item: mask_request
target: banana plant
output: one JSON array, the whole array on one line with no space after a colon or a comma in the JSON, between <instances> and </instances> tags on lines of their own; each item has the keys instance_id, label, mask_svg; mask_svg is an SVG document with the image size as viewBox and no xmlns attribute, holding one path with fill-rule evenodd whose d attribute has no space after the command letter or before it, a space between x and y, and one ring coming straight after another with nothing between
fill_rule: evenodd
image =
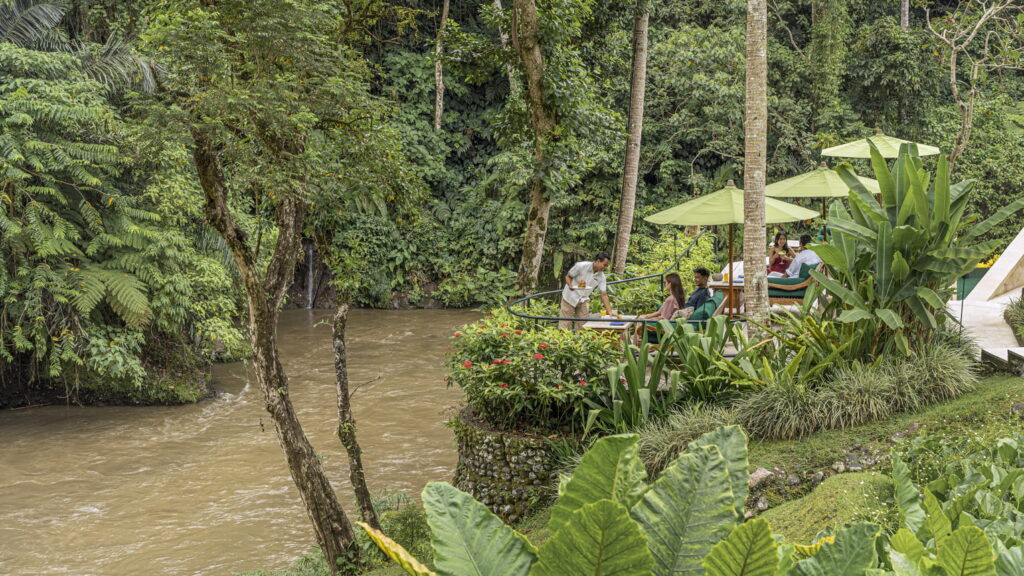
<instances>
[{"instance_id":1,"label":"banana plant","mask_svg":"<svg viewBox=\"0 0 1024 576\"><path fill-rule=\"evenodd\" d=\"M1006 218L1024 207L1024 198L1014 201L980 224L965 213L975 183L972 179L952 185L949 180L949 165L944 155L939 158L934 179L924 167L914 145L904 145L891 169L873 144L871 163L881 191L879 200L866 189L849 164L841 164L836 170L850 187L849 210L835 201L830 212L831 243L812 247L825 262L826 272L812 271L812 275L830 296L825 315L850 326L844 332L857 342L861 357L876 357L895 348L906 354L911 352L911 342L919 346L928 344L943 320L945 306L952 294L956 279L971 270L998 247L998 241L979 241L980 237Z\"/></svg>"}]
</instances>

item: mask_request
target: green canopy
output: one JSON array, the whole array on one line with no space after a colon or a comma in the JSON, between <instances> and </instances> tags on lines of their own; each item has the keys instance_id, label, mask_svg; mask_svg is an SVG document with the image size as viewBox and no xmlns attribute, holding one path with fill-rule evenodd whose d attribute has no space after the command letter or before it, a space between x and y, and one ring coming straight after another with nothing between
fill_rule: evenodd
<instances>
[{"instance_id":1,"label":"green canopy","mask_svg":"<svg viewBox=\"0 0 1024 576\"><path fill-rule=\"evenodd\" d=\"M822 150L821 154L825 156L856 158L871 158L869 141L875 145L884 158L897 158L901 144L915 144L913 143L878 132L876 135L863 139L832 147ZM923 144L917 144L918 156L925 156L940 154L939 148Z\"/></svg>"},{"instance_id":2,"label":"green canopy","mask_svg":"<svg viewBox=\"0 0 1024 576\"><path fill-rule=\"evenodd\" d=\"M695 225L702 226L733 224L742 224L744 220L744 192L730 180L726 187L710 194L705 195L647 217L646 221L656 224ZM765 223L769 224L809 220L819 216L818 212L772 198L765 198Z\"/></svg>"},{"instance_id":3,"label":"green canopy","mask_svg":"<svg viewBox=\"0 0 1024 576\"><path fill-rule=\"evenodd\" d=\"M823 161L815 170L778 182L772 183L766 187L766 196L773 197L827 198L836 197L847 197L849 193L849 187L842 179L835 170L829 168ZM880 193L878 182L870 178L858 177L868 191L874 193Z\"/></svg>"}]
</instances>

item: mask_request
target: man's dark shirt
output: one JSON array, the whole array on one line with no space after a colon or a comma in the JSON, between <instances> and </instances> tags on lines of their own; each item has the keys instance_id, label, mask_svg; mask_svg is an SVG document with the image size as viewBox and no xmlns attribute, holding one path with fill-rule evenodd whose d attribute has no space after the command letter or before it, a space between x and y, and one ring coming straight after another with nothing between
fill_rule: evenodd
<instances>
[{"instance_id":1,"label":"man's dark shirt","mask_svg":"<svg viewBox=\"0 0 1024 576\"><path fill-rule=\"evenodd\" d=\"M704 287L705 288L696 288L690 296L686 303L686 307L698 308L704 304L710 297L710 292L708 288Z\"/></svg>"}]
</instances>

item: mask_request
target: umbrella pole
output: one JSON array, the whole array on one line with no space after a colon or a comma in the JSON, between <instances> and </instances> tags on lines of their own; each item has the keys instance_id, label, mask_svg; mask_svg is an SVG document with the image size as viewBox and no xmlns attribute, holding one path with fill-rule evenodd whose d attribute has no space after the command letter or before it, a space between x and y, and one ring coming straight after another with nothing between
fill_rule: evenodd
<instances>
[{"instance_id":1,"label":"umbrella pole","mask_svg":"<svg viewBox=\"0 0 1024 576\"><path fill-rule=\"evenodd\" d=\"M729 306L729 314L730 319L735 311L735 299L733 287L734 279L733 261L734 259L733 253L734 233L734 224L730 222L729 227L729 286L728 290Z\"/></svg>"}]
</instances>

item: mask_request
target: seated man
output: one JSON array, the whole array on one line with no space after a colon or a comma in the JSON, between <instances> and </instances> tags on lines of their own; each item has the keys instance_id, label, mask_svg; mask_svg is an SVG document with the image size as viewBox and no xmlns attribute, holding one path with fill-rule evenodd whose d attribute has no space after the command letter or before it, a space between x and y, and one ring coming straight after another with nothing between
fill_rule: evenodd
<instances>
[{"instance_id":1,"label":"seated man","mask_svg":"<svg viewBox=\"0 0 1024 576\"><path fill-rule=\"evenodd\" d=\"M801 249L796 255L786 270L785 277L792 278L799 277L800 272L803 265L807 265L816 266L822 262L821 258L808 247L812 239L810 235L805 234L800 237L800 245Z\"/></svg>"},{"instance_id":2,"label":"seated man","mask_svg":"<svg viewBox=\"0 0 1024 576\"><path fill-rule=\"evenodd\" d=\"M696 287L686 302L684 308L691 308L695 309L701 306L711 297L711 293L708 287L708 283L710 276L710 271L702 266L694 270L693 280Z\"/></svg>"}]
</instances>

